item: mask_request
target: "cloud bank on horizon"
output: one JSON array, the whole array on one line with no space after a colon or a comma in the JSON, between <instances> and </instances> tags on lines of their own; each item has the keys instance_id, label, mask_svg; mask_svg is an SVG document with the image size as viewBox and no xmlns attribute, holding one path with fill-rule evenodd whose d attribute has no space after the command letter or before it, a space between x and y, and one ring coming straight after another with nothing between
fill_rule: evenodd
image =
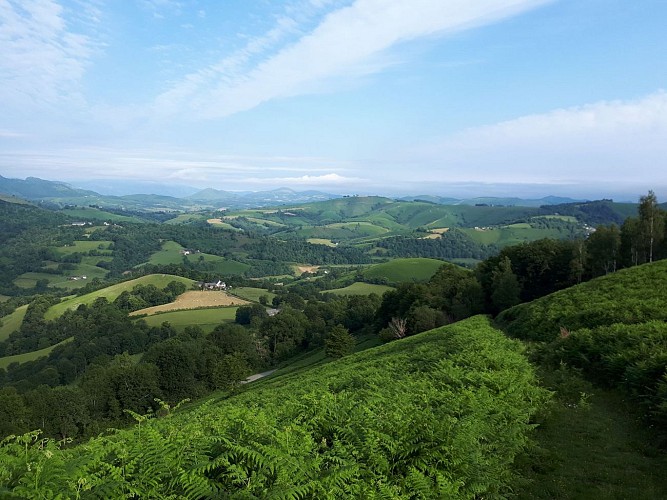
<instances>
[{"instance_id":1,"label":"cloud bank on horizon","mask_svg":"<svg viewBox=\"0 0 667 500\"><path fill-rule=\"evenodd\" d=\"M263 189L282 186L346 192L468 194L532 194L569 193L586 196L641 193L651 188L667 197L667 62L663 56L667 35L659 20L665 18L667 7L661 0L646 0L641 6L618 0L476 0L289 0L281 2L178 0L138 0L122 2L99 0L0 0L0 171L0 175L74 181L94 178L152 180L226 189Z\"/></svg>"}]
</instances>

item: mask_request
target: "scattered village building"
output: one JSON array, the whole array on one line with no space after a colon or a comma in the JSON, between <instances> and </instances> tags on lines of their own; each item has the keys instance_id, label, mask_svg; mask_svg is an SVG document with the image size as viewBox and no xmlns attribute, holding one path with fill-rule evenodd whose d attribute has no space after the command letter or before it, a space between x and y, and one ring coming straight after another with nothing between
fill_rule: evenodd
<instances>
[{"instance_id":1,"label":"scattered village building","mask_svg":"<svg viewBox=\"0 0 667 500\"><path fill-rule=\"evenodd\" d=\"M225 282L219 280L216 282L198 282L198 286L203 290L226 290L232 288L229 286L227 286Z\"/></svg>"}]
</instances>

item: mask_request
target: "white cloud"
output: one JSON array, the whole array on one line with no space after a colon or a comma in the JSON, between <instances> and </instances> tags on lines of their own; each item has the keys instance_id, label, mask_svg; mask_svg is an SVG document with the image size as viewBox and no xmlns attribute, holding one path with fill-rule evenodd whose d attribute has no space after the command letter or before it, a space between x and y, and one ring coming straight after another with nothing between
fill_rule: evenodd
<instances>
[{"instance_id":1,"label":"white cloud","mask_svg":"<svg viewBox=\"0 0 667 500\"><path fill-rule=\"evenodd\" d=\"M27 0L19 2L14 0L0 0L0 101L6 106L11 106L20 109L31 104L48 105L58 102L76 102L81 100L80 83L93 50L94 44L88 36L70 30L65 17L64 9L55 0Z\"/></svg>"},{"instance_id":2,"label":"white cloud","mask_svg":"<svg viewBox=\"0 0 667 500\"><path fill-rule=\"evenodd\" d=\"M309 175L305 175L297 177L252 178L246 178L242 180L249 184L276 186L313 186L349 186L358 185L363 182L368 182L368 180L356 177L345 177L335 173L330 173L317 176Z\"/></svg>"},{"instance_id":3,"label":"white cloud","mask_svg":"<svg viewBox=\"0 0 667 500\"><path fill-rule=\"evenodd\" d=\"M292 44L271 53L277 42L294 29L290 24L294 19L288 17L282 18L270 33L253 41L246 50L231 58L187 76L172 88L157 98L156 108L170 114L179 112L194 113L196 117L217 118L250 109L272 99L319 91L330 84L332 79L345 79L381 71L388 64L386 51L400 43L419 38L446 34L493 22L545 4L552 0L428 0L356 0L352 5L332 11L311 31ZM249 60L248 53L263 55L263 59L249 68L244 66ZM311 0L309 6L323 8L332 2Z\"/></svg>"},{"instance_id":4,"label":"white cloud","mask_svg":"<svg viewBox=\"0 0 667 500\"><path fill-rule=\"evenodd\" d=\"M667 93L660 91L639 99L628 101L606 101L522 117L493 125L470 129L446 138L438 144L420 148L407 154L413 160L427 164L435 173L425 175L425 180L444 182L473 181L495 183L519 182L526 183L640 183L653 182L667 186Z\"/></svg>"},{"instance_id":5,"label":"white cloud","mask_svg":"<svg viewBox=\"0 0 667 500\"><path fill-rule=\"evenodd\" d=\"M342 185L355 180L331 172L333 167L339 172L346 172L346 165L327 158L305 157L223 155L199 153L169 149L141 149L79 148L74 149L46 150L38 153L31 151L17 151L0 153L0 171L5 175L16 177L34 176L68 181L92 179L162 180L217 187L233 185L240 189L252 185Z\"/></svg>"}]
</instances>

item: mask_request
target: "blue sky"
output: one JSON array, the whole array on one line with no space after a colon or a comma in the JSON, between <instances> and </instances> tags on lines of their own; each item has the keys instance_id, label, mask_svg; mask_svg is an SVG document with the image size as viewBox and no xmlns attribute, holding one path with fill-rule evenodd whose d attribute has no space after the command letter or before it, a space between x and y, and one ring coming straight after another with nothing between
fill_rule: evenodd
<instances>
[{"instance_id":1,"label":"blue sky","mask_svg":"<svg viewBox=\"0 0 667 500\"><path fill-rule=\"evenodd\" d=\"M667 2L660 0L267 0L0 0L0 176L22 178L29 176L74 182L87 179L147 180L229 190L264 190L283 186L343 193L542 196L550 194L634 199L652 188L663 201L667 196Z\"/></svg>"}]
</instances>

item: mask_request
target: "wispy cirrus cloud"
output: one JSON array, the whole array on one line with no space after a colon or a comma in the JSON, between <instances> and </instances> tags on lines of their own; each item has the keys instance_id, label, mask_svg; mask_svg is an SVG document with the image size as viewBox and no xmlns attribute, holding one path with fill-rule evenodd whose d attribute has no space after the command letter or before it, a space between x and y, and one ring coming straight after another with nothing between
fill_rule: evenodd
<instances>
[{"instance_id":1,"label":"wispy cirrus cloud","mask_svg":"<svg viewBox=\"0 0 667 500\"><path fill-rule=\"evenodd\" d=\"M94 43L88 35L70 29L62 6L54 0L0 0L0 101L3 105L19 108L32 105L47 106L57 102L73 102L81 99L80 83L94 49Z\"/></svg>"},{"instance_id":2,"label":"wispy cirrus cloud","mask_svg":"<svg viewBox=\"0 0 667 500\"><path fill-rule=\"evenodd\" d=\"M445 138L438 143L419 147L405 154L406 158L420 162L432 169L422 180L435 182L454 182L471 181L495 183L517 182L559 184L583 183L594 184L633 183L633 178L639 181L667 187L667 170L664 165L667 154L667 92L659 91L634 100L602 101L585 105L525 116L492 125L469 129ZM634 177L630 172L638 172Z\"/></svg>"},{"instance_id":3,"label":"wispy cirrus cloud","mask_svg":"<svg viewBox=\"0 0 667 500\"><path fill-rule=\"evenodd\" d=\"M231 57L187 76L156 99L155 108L164 114L182 113L196 118L219 118L250 109L273 99L321 91L331 86L333 81L379 72L394 62L387 55L387 51L403 42L425 37L442 35L494 22L546 4L552 0L431 0L356 0L343 6L336 2L313 0L307 3L313 8L335 7L315 27L308 30L291 43L279 44L287 35L304 26L288 15L278 19L275 27L264 36L252 40L244 50Z\"/></svg>"}]
</instances>

